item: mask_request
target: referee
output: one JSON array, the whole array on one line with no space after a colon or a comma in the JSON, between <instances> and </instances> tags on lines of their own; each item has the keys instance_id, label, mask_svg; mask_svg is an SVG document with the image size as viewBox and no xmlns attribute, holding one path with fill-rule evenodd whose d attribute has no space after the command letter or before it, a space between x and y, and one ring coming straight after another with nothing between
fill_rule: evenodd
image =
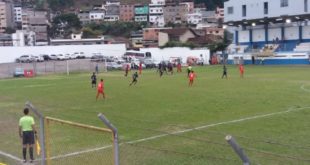
<instances>
[{"instance_id":1,"label":"referee","mask_svg":"<svg viewBox=\"0 0 310 165\"><path fill-rule=\"evenodd\" d=\"M23 157L25 164L27 161L26 157L27 151L27 146L29 149L30 159L30 163L32 163L34 159L33 156L34 137L34 134L36 134L35 125L35 123L33 117L29 115L29 110L30 109L26 108L24 110L24 116L20 118L19 123L19 135L22 139L23 147L22 151L23 153Z\"/></svg>"}]
</instances>

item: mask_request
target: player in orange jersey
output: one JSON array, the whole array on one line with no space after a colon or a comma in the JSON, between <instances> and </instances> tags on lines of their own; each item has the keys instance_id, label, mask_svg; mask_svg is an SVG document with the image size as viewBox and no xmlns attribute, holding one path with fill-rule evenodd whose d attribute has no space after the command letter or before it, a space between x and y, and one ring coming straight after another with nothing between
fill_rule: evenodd
<instances>
[{"instance_id":1,"label":"player in orange jersey","mask_svg":"<svg viewBox=\"0 0 310 165\"><path fill-rule=\"evenodd\" d=\"M104 87L104 83L102 78L97 87L97 90L96 101L101 93L103 97L104 100L105 98Z\"/></svg>"},{"instance_id":2,"label":"player in orange jersey","mask_svg":"<svg viewBox=\"0 0 310 165\"><path fill-rule=\"evenodd\" d=\"M244 72L244 66L241 64L239 64L239 69L240 77L243 78Z\"/></svg>"},{"instance_id":3,"label":"player in orange jersey","mask_svg":"<svg viewBox=\"0 0 310 165\"><path fill-rule=\"evenodd\" d=\"M189 74L189 86L192 86L195 78L196 78L196 75L192 69L191 72Z\"/></svg>"}]
</instances>

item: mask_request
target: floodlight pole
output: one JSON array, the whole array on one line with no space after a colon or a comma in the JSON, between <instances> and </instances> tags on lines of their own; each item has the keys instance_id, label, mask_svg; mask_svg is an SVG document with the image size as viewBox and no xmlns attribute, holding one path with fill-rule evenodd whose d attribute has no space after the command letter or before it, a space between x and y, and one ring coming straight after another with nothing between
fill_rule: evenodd
<instances>
[{"instance_id":1,"label":"floodlight pole","mask_svg":"<svg viewBox=\"0 0 310 165\"><path fill-rule=\"evenodd\" d=\"M44 120L44 116L28 101L27 101L25 105L38 117L39 117L40 121L40 143L42 150L41 149L42 153L40 154L42 154L41 165L46 165L46 158L45 141L45 133Z\"/></svg>"},{"instance_id":2,"label":"floodlight pole","mask_svg":"<svg viewBox=\"0 0 310 165\"><path fill-rule=\"evenodd\" d=\"M112 130L113 134L113 135L114 141L113 139L114 145L113 144L114 149L114 165L119 165L119 151L118 136L118 132L116 127L101 113L99 113L98 116L101 121L103 121L103 122L108 128Z\"/></svg>"},{"instance_id":3,"label":"floodlight pole","mask_svg":"<svg viewBox=\"0 0 310 165\"><path fill-rule=\"evenodd\" d=\"M228 142L239 157L243 162L243 165L250 165L250 161L246 154L244 153L242 148L240 147L236 141L231 135L227 135L225 138L227 142Z\"/></svg>"}]
</instances>

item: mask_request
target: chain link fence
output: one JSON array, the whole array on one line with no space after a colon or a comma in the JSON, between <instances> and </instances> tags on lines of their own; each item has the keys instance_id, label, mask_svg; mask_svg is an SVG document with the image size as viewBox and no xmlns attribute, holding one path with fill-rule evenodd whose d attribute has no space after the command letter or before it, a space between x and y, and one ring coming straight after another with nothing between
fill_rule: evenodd
<instances>
[{"instance_id":1,"label":"chain link fence","mask_svg":"<svg viewBox=\"0 0 310 165\"><path fill-rule=\"evenodd\" d=\"M98 66L98 71L101 72L106 71L105 63L103 62L93 62L89 59L75 59L77 60L56 61L32 62L34 63L1 63L0 66L0 78L7 78L14 77L14 73L18 70L32 70L35 75L43 75L61 73L69 73L90 72L95 72L96 70L96 66Z\"/></svg>"},{"instance_id":2,"label":"chain link fence","mask_svg":"<svg viewBox=\"0 0 310 165\"><path fill-rule=\"evenodd\" d=\"M47 154L47 165L81 165L86 164L99 165L104 164L109 165L113 165L113 143L112 132L107 129L89 126L62 120L46 117L45 128L45 135Z\"/></svg>"}]
</instances>

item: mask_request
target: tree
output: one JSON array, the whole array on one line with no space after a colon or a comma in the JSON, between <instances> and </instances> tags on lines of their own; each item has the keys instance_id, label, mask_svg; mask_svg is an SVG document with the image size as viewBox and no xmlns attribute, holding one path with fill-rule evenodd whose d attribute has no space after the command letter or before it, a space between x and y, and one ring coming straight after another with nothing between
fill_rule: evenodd
<instances>
[{"instance_id":1,"label":"tree","mask_svg":"<svg viewBox=\"0 0 310 165\"><path fill-rule=\"evenodd\" d=\"M58 16L53 19L52 24L51 33L51 37L58 37L65 38L69 36L72 32L79 31L81 30L81 23L77 15L73 14L69 13L71 14L63 14Z\"/></svg>"},{"instance_id":2,"label":"tree","mask_svg":"<svg viewBox=\"0 0 310 165\"><path fill-rule=\"evenodd\" d=\"M93 23L91 23L85 26L87 28L92 29L90 30L99 32L104 35L118 36L123 37L130 37L130 33L133 31L141 30L144 27L146 27L146 23L128 22L104 22L99 24Z\"/></svg>"},{"instance_id":3,"label":"tree","mask_svg":"<svg viewBox=\"0 0 310 165\"><path fill-rule=\"evenodd\" d=\"M219 51L224 51L229 45L230 43L231 45L232 38L232 34L230 33L226 30L224 32L224 37L222 42L217 42L210 44L207 46L209 49L211 53L213 53Z\"/></svg>"},{"instance_id":4,"label":"tree","mask_svg":"<svg viewBox=\"0 0 310 165\"><path fill-rule=\"evenodd\" d=\"M82 38L96 38L101 35L101 32L97 30L92 30L91 28L87 27L85 28L83 28L82 31L83 33Z\"/></svg>"},{"instance_id":5,"label":"tree","mask_svg":"<svg viewBox=\"0 0 310 165\"><path fill-rule=\"evenodd\" d=\"M74 1L72 0L47 0L48 3L50 8L54 11L57 11L62 10L66 8L70 7L74 5Z\"/></svg>"}]
</instances>

